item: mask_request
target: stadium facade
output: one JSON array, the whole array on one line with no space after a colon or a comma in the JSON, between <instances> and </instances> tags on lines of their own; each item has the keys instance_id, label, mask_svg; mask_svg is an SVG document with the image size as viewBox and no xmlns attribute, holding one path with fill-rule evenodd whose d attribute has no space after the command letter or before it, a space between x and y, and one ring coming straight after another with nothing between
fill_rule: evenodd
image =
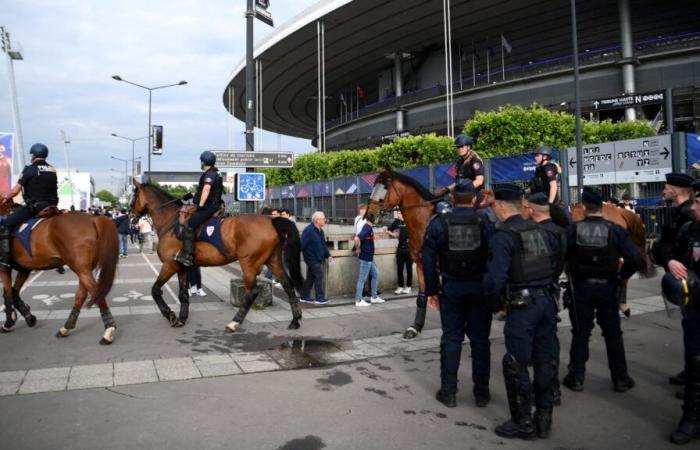
<instances>
[{"instance_id":1,"label":"stadium facade","mask_svg":"<svg viewBox=\"0 0 700 450\"><path fill-rule=\"evenodd\" d=\"M447 131L445 47L452 56L453 123L457 132L477 110L491 110L506 104L531 105L534 101L549 108L574 112L574 99L570 2L558 0L450 0L451 50L447 47L444 2L436 0L325 0L299 14L256 47L261 122L264 130L318 141L319 31L323 30L323 63L325 78L325 150L372 147L399 135ZM585 117L623 120L632 113L624 108L602 109L594 101L627 93L651 93L673 88L674 130L700 131L700 3L696 0L657 1L649 0L589 0L577 3L582 110ZM245 60L236 66L222 96L225 107L236 117L245 120ZM634 107L635 118L660 121L660 103Z\"/></svg>"}]
</instances>

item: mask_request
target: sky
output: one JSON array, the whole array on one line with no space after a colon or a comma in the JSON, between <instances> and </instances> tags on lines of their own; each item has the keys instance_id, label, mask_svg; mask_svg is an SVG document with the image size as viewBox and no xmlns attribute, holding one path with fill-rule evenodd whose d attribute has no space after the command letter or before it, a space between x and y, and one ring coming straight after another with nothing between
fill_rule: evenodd
<instances>
[{"instance_id":1,"label":"sky","mask_svg":"<svg viewBox=\"0 0 700 450\"><path fill-rule=\"evenodd\" d=\"M148 91L112 79L112 75L147 86L158 86L186 80L189 84L153 91L153 123L164 127L164 151L162 156L152 156L152 171L199 171L198 155L205 150L244 150L244 123L231 117L224 108L222 98L233 69L245 56L245 0L53 0L2 0L0 23L9 31L14 48L21 48L24 60L14 62L14 68L25 154L34 142L42 142L50 148L49 162L60 169L66 166L61 130L65 131L69 140L68 153L71 168L94 175L97 191L104 189L116 191L122 183L125 163L110 158L131 159L131 142L110 136L114 133L131 138L148 136ZM310 141L262 132L262 150L302 153L313 150ZM14 132L7 65L4 59L0 64L0 132ZM283 24L319 0L270 0L270 9L276 24ZM275 30L257 19L254 24L256 45ZM136 159L141 155L145 171L147 139L136 142Z\"/></svg>"}]
</instances>

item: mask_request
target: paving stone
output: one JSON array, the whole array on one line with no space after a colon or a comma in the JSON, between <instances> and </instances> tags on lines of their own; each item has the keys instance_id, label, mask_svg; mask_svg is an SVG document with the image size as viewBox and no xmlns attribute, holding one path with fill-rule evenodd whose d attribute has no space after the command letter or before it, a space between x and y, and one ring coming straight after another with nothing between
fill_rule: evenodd
<instances>
[{"instance_id":1,"label":"paving stone","mask_svg":"<svg viewBox=\"0 0 700 450\"><path fill-rule=\"evenodd\" d=\"M267 371L273 371L282 369L276 362L270 359L270 360L241 361L237 361L237 363L243 371L245 373L249 373Z\"/></svg>"},{"instance_id":2,"label":"paving stone","mask_svg":"<svg viewBox=\"0 0 700 450\"><path fill-rule=\"evenodd\" d=\"M153 361L149 360L145 361L137 361L114 363L114 386L122 385L138 384L158 381L158 376Z\"/></svg>"},{"instance_id":3,"label":"paving stone","mask_svg":"<svg viewBox=\"0 0 700 450\"><path fill-rule=\"evenodd\" d=\"M250 322L251 323L270 323L275 322L277 321L273 318L263 313L258 313L256 314L250 314L246 317L246 321Z\"/></svg>"},{"instance_id":4,"label":"paving stone","mask_svg":"<svg viewBox=\"0 0 700 450\"><path fill-rule=\"evenodd\" d=\"M238 363L242 362L261 361L272 361L272 358L264 352L237 352L233 353L228 354L234 361Z\"/></svg>"},{"instance_id":5,"label":"paving stone","mask_svg":"<svg viewBox=\"0 0 700 450\"><path fill-rule=\"evenodd\" d=\"M74 366L71 370L67 388L70 390L73 389L80 389L100 387L106 387L113 386L113 365L111 364L103 364L79 366Z\"/></svg>"},{"instance_id":6,"label":"paving stone","mask_svg":"<svg viewBox=\"0 0 700 450\"><path fill-rule=\"evenodd\" d=\"M154 360L155 367L158 374L158 378L162 381L183 380L197 378L201 378L201 374L191 358L187 357L183 358L174 358Z\"/></svg>"},{"instance_id":7,"label":"paving stone","mask_svg":"<svg viewBox=\"0 0 700 450\"><path fill-rule=\"evenodd\" d=\"M214 355L202 355L194 356L193 359L197 366L203 365L222 364L226 364L234 362L229 354L216 354Z\"/></svg>"},{"instance_id":8,"label":"paving stone","mask_svg":"<svg viewBox=\"0 0 700 450\"><path fill-rule=\"evenodd\" d=\"M61 391L66 389L70 367L63 368L55 368L31 370L27 373L19 389L19 394L24 394L57 391Z\"/></svg>"},{"instance_id":9,"label":"paving stone","mask_svg":"<svg viewBox=\"0 0 700 450\"><path fill-rule=\"evenodd\" d=\"M16 394L27 371L9 371L7 372L0 372L0 396L8 395L12 395Z\"/></svg>"},{"instance_id":10,"label":"paving stone","mask_svg":"<svg viewBox=\"0 0 700 450\"><path fill-rule=\"evenodd\" d=\"M365 343L376 344L383 344L400 343L405 340L399 335L392 335L394 334L386 336L378 336L378 337L362 339Z\"/></svg>"},{"instance_id":11,"label":"paving stone","mask_svg":"<svg viewBox=\"0 0 700 450\"><path fill-rule=\"evenodd\" d=\"M337 315L344 315L357 314L358 312L355 306L344 306L342 307L337 307L333 309L333 313Z\"/></svg>"},{"instance_id":12,"label":"paving stone","mask_svg":"<svg viewBox=\"0 0 700 450\"><path fill-rule=\"evenodd\" d=\"M371 357L386 356L387 352L373 345L360 341L353 341L354 346L355 347L343 350L347 353L357 359L362 359Z\"/></svg>"},{"instance_id":13,"label":"paving stone","mask_svg":"<svg viewBox=\"0 0 700 450\"><path fill-rule=\"evenodd\" d=\"M315 308L314 313L318 318L335 317L337 315L333 310L336 308L330 308L328 309L316 309Z\"/></svg>"},{"instance_id":14,"label":"paving stone","mask_svg":"<svg viewBox=\"0 0 700 450\"><path fill-rule=\"evenodd\" d=\"M230 375L234 375L242 373L242 371L237 364L229 359L229 363L209 364L196 364L203 377L212 377Z\"/></svg>"},{"instance_id":15,"label":"paving stone","mask_svg":"<svg viewBox=\"0 0 700 450\"><path fill-rule=\"evenodd\" d=\"M440 343L439 339L433 338L428 338L430 339L417 340L409 342L409 350L420 350L432 348L439 347Z\"/></svg>"}]
</instances>

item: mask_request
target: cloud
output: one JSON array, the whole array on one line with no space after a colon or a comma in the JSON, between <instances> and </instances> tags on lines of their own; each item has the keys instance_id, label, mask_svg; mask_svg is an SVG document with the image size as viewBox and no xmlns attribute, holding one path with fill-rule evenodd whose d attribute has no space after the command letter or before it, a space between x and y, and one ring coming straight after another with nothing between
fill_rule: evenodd
<instances>
[{"instance_id":1,"label":"cloud","mask_svg":"<svg viewBox=\"0 0 700 450\"><path fill-rule=\"evenodd\" d=\"M233 67L245 54L244 1L214 0L186 0L116 1L65 0L60 2L41 0L26 0L3 4L3 20L15 43L21 43L24 59L14 63L25 150L34 142L45 142L51 149L51 160L56 166L65 167L60 131L65 130L72 141L68 148L72 167L94 174L97 190L110 187L113 168L123 170L123 165L109 156L130 158L131 146L129 142L111 137L112 132L131 137L147 135L148 105L147 91L110 79L115 74L140 84L153 86L187 80L189 84L153 92L153 123L164 125L164 156L153 156L153 170L198 170L198 154L207 149L226 149L231 141L234 149L244 149L244 124L231 118L222 107L221 95ZM4 64L0 64L0 131L13 131L7 72ZM277 23L283 23L317 0L300 0L285 2L278 0L270 7ZM307 151L312 147L308 141L285 136L281 138L282 150ZM278 137L265 131L262 142L266 149L277 150ZM256 43L274 30L256 20ZM136 142L136 155L146 159L146 143Z\"/></svg>"}]
</instances>

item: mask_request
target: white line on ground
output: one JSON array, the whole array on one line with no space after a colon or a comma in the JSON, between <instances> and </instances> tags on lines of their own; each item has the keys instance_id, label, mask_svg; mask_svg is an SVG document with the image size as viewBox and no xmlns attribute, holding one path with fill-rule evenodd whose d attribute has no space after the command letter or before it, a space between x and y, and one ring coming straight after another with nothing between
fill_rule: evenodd
<instances>
[{"instance_id":1,"label":"white line on ground","mask_svg":"<svg viewBox=\"0 0 700 450\"><path fill-rule=\"evenodd\" d=\"M178 298L174 293L168 284L163 285L173 298L175 302L176 302L179 306L180 302ZM154 266L148 259L145 254L141 253L142 256L151 268L156 276L156 278L159 274L159 273Z\"/></svg>"}]
</instances>

